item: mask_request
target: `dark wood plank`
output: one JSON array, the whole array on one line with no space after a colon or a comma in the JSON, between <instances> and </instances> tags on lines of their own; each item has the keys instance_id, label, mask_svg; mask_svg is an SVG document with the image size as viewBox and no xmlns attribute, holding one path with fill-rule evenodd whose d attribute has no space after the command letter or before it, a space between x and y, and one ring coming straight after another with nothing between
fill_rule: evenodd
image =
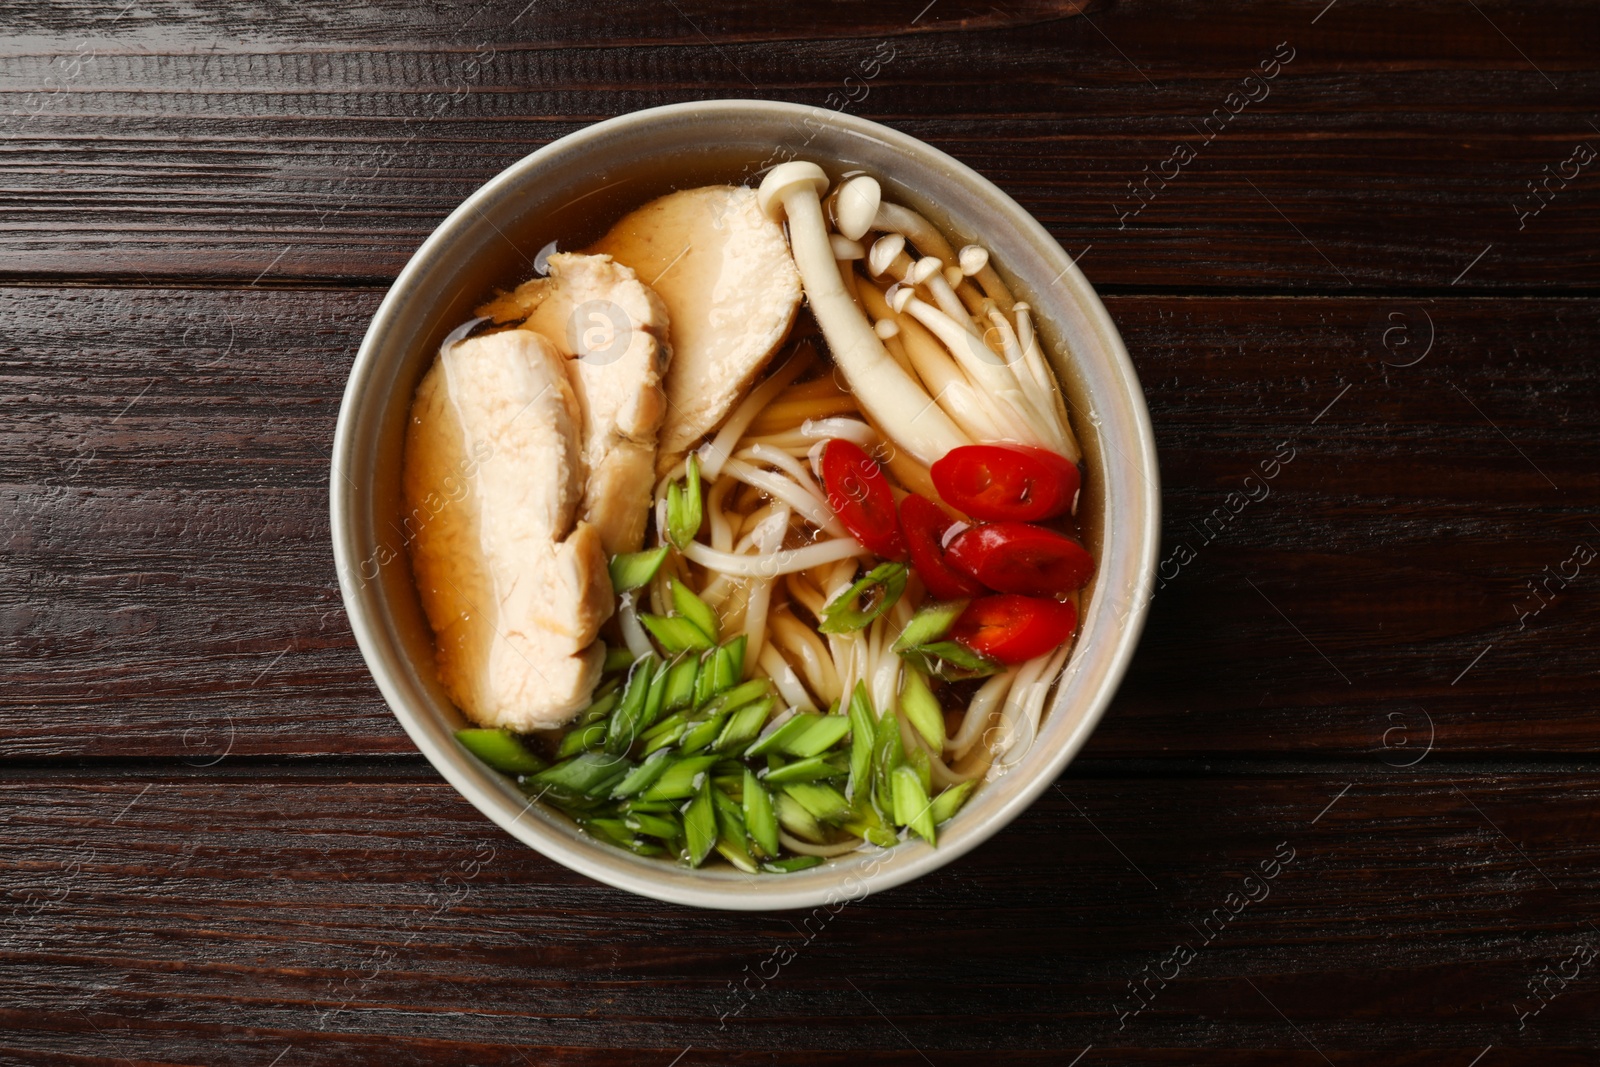
<instances>
[{"instance_id":1,"label":"dark wood plank","mask_svg":"<svg viewBox=\"0 0 1600 1067\"><path fill-rule=\"evenodd\" d=\"M467 18L452 5L270 7L218 4L182 23L130 10L112 32L103 5L16 5L0 43L0 107L15 118L0 151L0 205L14 221L0 235L0 271L7 276L389 278L445 214L480 183L527 152L589 122L646 106L707 97L756 96L843 107L914 132L985 172L1037 214L1101 284L1330 290L1353 287L1593 289L1600 279L1594 166L1552 185L1549 205L1530 217L1529 185L1562 168L1580 142L1600 150L1600 137L1582 103L1600 89L1591 43L1600 36L1600 10L1572 3L1340 3L1321 14L1260 0L1244 4L1123 2L1084 18L1062 18L1074 4L1039 0L996 7L953 4L836 5L828 15L693 5L539 5L516 19L522 0L493 0ZM1243 81L1273 55L1294 56L1266 86ZM894 59L862 81L881 44ZM1153 173L1144 210L1130 187ZM1171 162L1180 143L1196 155L1181 169Z\"/></svg>"},{"instance_id":2,"label":"dark wood plank","mask_svg":"<svg viewBox=\"0 0 1600 1067\"><path fill-rule=\"evenodd\" d=\"M1589 753L1600 740L1594 708L1596 566L1571 563L1577 544L1600 552L1593 425L1600 385L1588 348L1600 325L1600 301L1572 299L1441 299L1421 304L1371 298L1118 297L1110 301L1149 393L1164 471L1166 575L1135 668L1090 746L1090 756L1297 754L1410 761L1432 735L1434 760L1494 753ZM376 291L44 288L0 290L0 447L9 458L0 492L7 513L0 599L6 656L6 755L39 758L156 755L205 763L229 755L403 752L412 748L380 701L350 638L334 581L326 517L327 449L351 355L380 296ZM1261 477L1285 446L1294 454L1272 480Z\"/></svg>"},{"instance_id":3,"label":"dark wood plank","mask_svg":"<svg viewBox=\"0 0 1600 1067\"><path fill-rule=\"evenodd\" d=\"M1600 1039L1593 963L1568 965L1539 1013L1528 984L1600 944L1592 919L1600 843L1591 814L1600 797L1594 773L1418 776L1397 772L1128 780L1068 778L998 838L941 873L830 913L718 914L657 904L593 884L514 844L428 771L309 769L276 773L8 773L1 779L0 1054L7 1062L270 1063L344 1062L518 1064L680 1063L1065 1063L1092 1043L1091 1064L1422 1064L1461 1067L1490 1044L1497 1064L1579 1064ZM1148 1005L1137 1013L1129 984L1149 978ZM1162 966L1182 944L1193 958Z\"/></svg>"}]
</instances>

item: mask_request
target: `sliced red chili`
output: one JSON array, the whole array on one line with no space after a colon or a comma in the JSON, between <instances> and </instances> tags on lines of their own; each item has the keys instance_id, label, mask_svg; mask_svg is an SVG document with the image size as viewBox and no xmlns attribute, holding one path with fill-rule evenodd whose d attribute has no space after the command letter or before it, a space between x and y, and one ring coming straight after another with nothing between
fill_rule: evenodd
<instances>
[{"instance_id":1,"label":"sliced red chili","mask_svg":"<svg viewBox=\"0 0 1600 1067\"><path fill-rule=\"evenodd\" d=\"M958 446L932 465L930 473L942 500L961 511L983 521L1038 521L1065 513L1073 507L1080 487L1080 474L1076 465L1060 455L1041 448L1018 445L985 445Z\"/></svg>"},{"instance_id":2,"label":"sliced red chili","mask_svg":"<svg viewBox=\"0 0 1600 1067\"><path fill-rule=\"evenodd\" d=\"M949 636L975 651L1007 664L1018 664L1052 651L1070 638L1077 626L1077 612L1071 602L1001 593L972 601L951 629Z\"/></svg>"},{"instance_id":3,"label":"sliced red chili","mask_svg":"<svg viewBox=\"0 0 1600 1067\"><path fill-rule=\"evenodd\" d=\"M855 443L841 439L830 439L824 447L820 462L822 478L830 506L847 530L867 549L884 558L903 561L907 554L899 523L895 502L887 480L877 462Z\"/></svg>"},{"instance_id":4,"label":"sliced red chili","mask_svg":"<svg viewBox=\"0 0 1600 1067\"><path fill-rule=\"evenodd\" d=\"M900 519L913 567L933 597L940 600L967 599L981 594L985 589L976 579L953 568L946 562L942 539L954 521L938 504L920 495L910 493L900 503Z\"/></svg>"},{"instance_id":5,"label":"sliced red chili","mask_svg":"<svg viewBox=\"0 0 1600 1067\"><path fill-rule=\"evenodd\" d=\"M949 564L997 592L1041 596L1062 595L1081 588L1094 573L1094 559L1080 544L1060 532L1021 522L995 522L972 527L955 536L947 546L944 558Z\"/></svg>"}]
</instances>

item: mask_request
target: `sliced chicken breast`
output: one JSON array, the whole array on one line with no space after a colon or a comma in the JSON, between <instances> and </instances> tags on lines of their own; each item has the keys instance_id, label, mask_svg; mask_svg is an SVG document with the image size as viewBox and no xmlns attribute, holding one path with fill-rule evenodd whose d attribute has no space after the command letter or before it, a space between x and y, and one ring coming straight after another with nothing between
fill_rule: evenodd
<instances>
[{"instance_id":1,"label":"sliced chicken breast","mask_svg":"<svg viewBox=\"0 0 1600 1067\"><path fill-rule=\"evenodd\" d=\"M588 472L581 515L596 528L609 554L639 550L651 504L657 439L665 403L662 380L673 350L668 343L668 313L663 301L628 268L605 255L560 253L549 256L549 277L534 279L477 310L497 323L516 323L543 336L563 355L581 415L584 458Z\"/></svg>"},{"instance_id":2,"label":"sliced chicken breast","mask_svg":"<svg viewBox=\"0 0 1600 1067\"><path fill-rule=\"evenodd\" d=\"M417 389L407 431L402 475L413 566L424 609L435 634L439 677L455 702L473 722L522 731L560 726L589 703L605 657L597 630L612 612L613 595L599 530L579 517L586 475L578 400L568 380L565 357L541 335L528 330L512 330L466 340L442 352Z\"/></svg>"},{"instance_id":3,"label":"sliced chicken breast","mask_svg":"<svg viewBox=\"0 0 1600 1067\"><path fill-rule=\"evenodd\" d=\"M759 210L755 190L737 186L708 186L676 192L654 200L622 218L589 250L631 267L663 300L671 320L673 356L666 383L667 414L660 432L657 469L670 470L696 440L720 425L782 343L794 321L802 295L800 281L780 225Z\"/></svg>"}]
</instances>

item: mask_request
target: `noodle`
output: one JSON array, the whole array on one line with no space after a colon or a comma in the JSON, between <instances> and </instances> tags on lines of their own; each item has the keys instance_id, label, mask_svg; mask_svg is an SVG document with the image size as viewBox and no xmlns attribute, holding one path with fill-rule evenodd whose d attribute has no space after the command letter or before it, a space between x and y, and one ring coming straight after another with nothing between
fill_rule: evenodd
<instances>
[{"instance_id":1,"label":"noodle","mask_svg":"<svg viewBox=\"0 0 1600 1067\"><path fill-rule=\"evenodd\" d=\"M835 537L846 536L846 531L823 499L784 474L760 469L738 458L730 458L724 463L723 472L729 477L761 490L773 498L781 501L800 513L813 525Z\"/></svg>"},{"instance_id":2,"label":"noodle","mask_svg":"<svg viewBox=\"0 0 1600 1067\"><path fill-rule=\"evenodd\" d=\"M755 417L776 396L809 367L816 354L808 343L798 347L793 355L748 396L728 418L713 440L699 450L700 460L705 477L715 479L721 470L722 464L734 449L735 444Z\"/></svg>"},{"instance_id":3,"label":"noodle","mask_svg":"<svg viewBox=\"0 0 1600 1067\"><path fill-rule=\"evenodd\" d=\"M799 854L826 858L838 856L855 851L865 843L861 838L852 838L846 841L828 845L820 845L809 843L795 837L780 829L778 838L785 847Z\"/></svg>"},{"instance_id":4,"label":"noodle","mask_svg":"<svg viewBox=\"0 0 1600 1067\"><path fill-rule=\"evenodd\" d=\"M985 732L994 711L1001 703L1009 691L1018 669L1013 667L988 679L979 689L970 702L961 726L956 735L947 741L947 748L957 760L964 757Z\"/></svg>"},{"instance_id":5,"label":"noodle","mask_svg":"<svg viewBox=\"0 0 1600 1067\"><path fill-rule=\"evenodd\" d=\"M762 649L759 658L761 668L774 684L785 703L795 708L815 708L815 703L804 688L799 676L775 646L769 644Z\"/></svg>"},{"instance_id":6,"label":"noodle","mask_svg":"<svg viewBox=\"0 0 1600 1067\"><path fill-rule=\"evenodd\" d=\"M774 641L796 657L811 689L826 703L832 703L840 698L840 681L831 657L817 634L786 612L773 612L768 615Z\"/></svg>"},{"instance_id":7,"label":"noodle","mask_svg":"<svg viewBox=\"0 0 1600 1067\"><path fill-rule=\"evenodd\" d=\"M841 537L796 549L783 550L758 556L742 556L714 549L696 542L689 543L682 551L688 559L708 569L739 577L769 577L804 570L823 562L871 555L852 538Z\"/></svg>"}]
</instances>

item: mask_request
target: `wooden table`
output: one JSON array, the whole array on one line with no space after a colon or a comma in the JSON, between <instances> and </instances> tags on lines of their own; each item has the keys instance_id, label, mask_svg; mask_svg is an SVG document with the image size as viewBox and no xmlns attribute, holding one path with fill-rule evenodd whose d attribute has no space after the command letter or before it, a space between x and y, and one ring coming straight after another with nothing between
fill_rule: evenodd
<instances>
[{"instance_id":1,"label":"wooden table","mask_svg":"<svg viewBox=\"0 0 1600 1067\"><path fill-rule=\"evenodd\" d=\"M716 7L694 0L267 4L5 3L0 435L4 713L0 758L0 1058L6 1064L951 1064L1566 1065L1600 1056L1600 717L1596 334L1600 334L1600 10L1565 0L1116 3L1075 17L1071 0ZM335 583L326 510L329 441L352 354L389 281L431 228L478 184L535 147L595 120L645 106L712 96L763 96L845 108L923 137L994 178L1078 256L1121 327L1150 399L1165 481L1164 580L1134 669L1089 747L1041 802L982 849L932 876L833 913L717 914L658 904L589 882L515 843L471 809L414 750L379 698L352 641ZM1266 498L1236 495L1276 455Z\"/></svg>"}]
</instances>

